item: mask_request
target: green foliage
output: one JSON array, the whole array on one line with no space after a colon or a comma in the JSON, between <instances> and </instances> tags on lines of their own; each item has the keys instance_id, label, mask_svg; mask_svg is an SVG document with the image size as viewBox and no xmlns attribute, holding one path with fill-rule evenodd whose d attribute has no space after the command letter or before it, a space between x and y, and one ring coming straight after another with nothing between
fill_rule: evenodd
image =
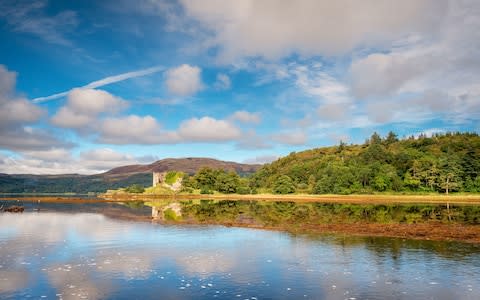
<instances>
[{"instance_id":1,"label":"green foliage","mask_svg":"<svg viewBox=\"0 0 480 300\"><path fill-rule=\"evenodd\" d=\"M175 212L175 211L170 208L168 208L163 212L164 216L164 219L168 221L177 221L181 219Z\"/></svg>"},{"instance_id":2,"label":"green foliage","mask_svg":"<svg viewBox=\"0 0 480 300\"><path fill-rule=\"evenodd\" d=\"M206 167L204 167L197 172L194 177L195 182L197 187L204 190L210 190L214 189L216 181L217 175L220 171L218 170L214 170L210 168Z\"/></svg>"},{"instance_id":3,"label":"green foliage","mask_svg":"<svg viewBox=\"0 0 480 300\"><path fill-rule=\"evenodd\" d=\"M292 180L289 176L285 175L282 175L276 180L274 185L273 192L277 194L288 194L293 193L295 192L295 188L294 184Z\"/></svg>"},{"instance_id":4,"label":"green foliage","mask_svg":"<svg viewBox=\"0 0 480 300\"><path fill-rule=\"evenodd\" d=\"M186 186L182 186L181 190L179 191L182 193L190 193L190 194L194 192L194 189L191 187Z\"/></svg>"},{"instance_id":5,"label":"green foliage","mask_svg":"<svg viewBox=\"0 0 480 300\"><path fill-rule=\"evenodd\" d=\"M185 174L182 172L171 171L166 174L165 181L166 184L172 185L180 178L184 177Z\"/></svg>"},{"instance_id":6,"label":"green foliage","mask_svg":"<svg viewBox=\"0 0 480 300\"><path fill-rule=\"evenodd\" d=\"M391 132L384 138L375 132L363 145L347 145L342 142L339 146L320 148L293 153L269 164L265 165L250 177L250 185L263 190L275 190L278 178L288 176L296 187L298 192L310 192L316 194L339 194L385 192L436 192L440 193L455 192L480 192L480 136L475 133L449 133L442 135L436 134L430 138L424 135L398 140L396 133Z\"/></svg>"},{"instance_id":7,"label":"green foliage","mask_svg":"<svg viewBox=\"0 0 480 300\"><path fill-rule=\"evenodd\" d=\"M239 177L236 173L232 172L227 173L221 172L223 173L219 173L215 181L215 189L220 192L228 194L236 192L238 187L240 178Z\"/></svg>"},{"instance_id":8,"label":"green foliage","mask_svg":"<svg viewBox=\"0 0 480 300\"><path fill-rule=\"evenodd\" d=\"M239 186L237 189L237 193L240 194L244 195L246 194L250 194L251 192L250 188L245 186Z\"/></svg>"},{"instance_id":9,"label":"green foliage","mask_svg":"<svg viewBox=\"0 0 480 300\"><path fill-rule=\"evenodd\" d=\"M211 194L215 191L226 194L238 193L243 194L249 194L255 189L248 178L243 178L233 171L227 172L225 170L219 169L203 168L193 176L184 175L182 183L183 190L187 191L187 188L192 191L195 189L200 189L200 194Z\"/></svg>"},{"instance_id":10,"label":"green foliage","mask_svg":"<svg viewBox=\"0 0 480 300\"><path fill-rule=\"evenodd\" d=\"M152 173L140 173L138 174L121 176L117 177L110 177L102 174L96 175L58 175L54 176L24 175L10 175L0 174L0 191L4 193L64 193L68 192L75 193L102 193L108 190L114 190L135 184L146 186L150 186L152 182Z\"/></svg>"},{"instance_id":11,"label":"green foliage","mask_svg":"<svg viewBox=\"0 0 480 300\"><path fill-rule=\"evenodd\" d=\"M144 186L138 184L134 184L130 186L126 188L125 187L125 191L129 193L143 193L145 190Z\"/></svg>"},{"instance_id":12,"label":"green foliage","mask_svg":"<svg viewBox=\"0 0 480 300\"><path fill-rule=\"evenodd\" d=\"M213 194L213 191L211 190L206 188L202 188L200 192L200 194Z\"/></svg>"}]
</instances>

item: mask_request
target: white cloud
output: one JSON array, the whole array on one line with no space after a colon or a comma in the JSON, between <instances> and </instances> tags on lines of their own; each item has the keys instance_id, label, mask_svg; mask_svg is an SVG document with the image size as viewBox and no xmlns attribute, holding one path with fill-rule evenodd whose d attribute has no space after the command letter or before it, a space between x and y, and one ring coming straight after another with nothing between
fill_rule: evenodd
<instances>
[{"instance_id":1,"label":"white cloud","mask_svg":"<svg viewBox=\"0 0 480 300\"><path fill-rule=\"evenodd\" d=\"M39 97L32 100L35 103L39 103L44 102L50 100L57 99L66 96L74 90L77 89L93 89L114 83L122 81L129 79L148 75L162 71L165 69L161 66L156 66L150 68L129 72L107 77L90 83L84 86L67 91L43 97Z\"/></svg>"},{"instance_id":2,"label":"white cloud","mask_svg":"<svg viewBox=\"0 0 480 300\"><path fill-rule=\"evenodd\" d=\"M31 123L37 121L45 112L40 108L21 97L17 97L15 94L16 77L16 73L8 71L6 67L0 64L0 132L25 123Z\"/></svg>"},{"instance_id":3,"label":"white cloud","mask_svg":"<svg viewBox=\"0 0 480 300\"><path fill-rule=\"evenodd\" d=\"M237 149L246 150L252 150L267 149L272 148L272 146L269 142L267 137L258 135L254 130L250 130L248 131L242 135L241 139L236 143L236 147Z\"/></svg>"},{"instance_id":4,"label":"white cloud","mask_svg":"<svg viewBox=\"0 0 480 300\"><path fill-rule=\"evenodd\" d=\"M18 151L44 150L54 147L65 147L69 148L73 146L73 144L60 140L47 131L39 129L27 127L19 127L15 128L12 128L8 130L0 130L0 148Z\"/></svg>"},{"instance_id":5,"label":"white cloud","mask_svg":"<svg viewBox=\"0 0 480 300\"><path fill-rule=\"evenodd\" d=\"M65 148L56 148L52 147L54 148L47 148L43 150L34 150L22 151L23 156L32 159L41 159L42 161L55 162L59 162L70 161L73 159L69 150Z\"/></svg>"},{"instance_id":6,"label":"white cloud","mask_svg":"<svg viewBox=\"0 0 480 300\"><path fill-rule=\"evenodd\" d=\"M143 117L135 115L129 115L129 116L118 118L107 118L102 122L100 130L100 136L99 140L104 143L121 144L159 144L167 141L163 141L161 135L162 133L160 125L154 117L148 115Z\"/></svg>"},{"instance_id":7,"label":"white cloud","mask_svg":"<svg viewBox=\"0 0 480 300\"><path fill-rule=\"evenodd\" d=\"M93 122L95 122L95 116L91 116L77 113L73 111L67 107L61 107L58 111L52 118L52 123L60 127L67 128L71 128L86 129L85 126L89 125Z\"/></svg>"},{"instance_id":8,"label":"white cloud","mask_svg":"<svg viewBox=\"0 0 480 300\"><path fill-rule=\"evenodd\" d=\"M99 141L103 143L120 144L168 144L191 143L215 143L232 141L237 140L242 138L243 134L239 128L229 121L225 120L218 120L210 117L192 118L181 122L177 130L171 131L164 130L154 117L150 116L144 116L130 115L130 116L118 118L107 118L101 123Z\"/></svg>"},{"instance_id":9,"label":"white cloud","mask_svg":"<svg viewBox=\"0 0 480 300\"><path fill-rule=\"evenodd\" d=\"M384 54L375 53L359 60L353 62L350 70L352 78L352 83L353 91L358 98L367 98L373 96L391 96L398 92L410 82L417 82L416 86L418 87L418 80L421 80L422 75L435 65L434 58L426 53L420 54L417 48L413 53L409 51L396 53ZM417 88L412 87L409 92L418 92Z\"/></svg>"},{"instance_id":10,"label":"white cloud","mask_svg":"<svg viewBox=\"0 0 480 300\"><path fill-rule=\"evenodd\" d=\"M208 31L212 33L210 44L219 48L222 60L229 62L239 57L250 56L262 56L271 60L297 53L304 55L336 55L346 53L360 46L367 47L380 47L409 36L413 32L418 34L434 31L442 21L447 9L447 1L437 1L433 0L419 1L412 0L391 2L365 1L342 1L338 2L313 0L287 1L256 1L252 0L240 1L206 1L182 0L186 16L195 20Z\"/></svg>"},{"instance_id":11,"label":"white cloud","mask_svg":"<svg viewBox=\"0 0 480 300\"><path fill-rule=\"evenodd\" d=\"M27 126L28 124L36 122L44 115L45 111L34 104L31 103L25 99L16 95L15 87L16 83L16 73L8 71L3 65L0 65L0 148L16 151L36 150L45 149L58 146L72 146L59 140L47 131Z\"/></svg>"},{"instance_id":12,"label":"white cloud","mask_svg":"<svg viewBox=\"0 0 480 300\"><path fill-rule=\"evenodd\" d=\"M350 115L349 106L344 104L340 104L332 103L331 104L327 104L323 105L320 106L317 111L319 116L322 120L333 121L333 122L338 121L345 119L347 115Z\"/></svg>"},{"instance_id":13,"label":"white cloud","mask_svg":"<svg viewBox=\"0 0 480 300\"><path fill-rule=\"evenodd\" d=\"M227 90L231 88L231 81L229 76L225 74L219 73L216 77L216 82L214 83L214 87L219 90Z\"/></svg>"},{"instance_id":14,"label":"white cloud","mask_svg":"<svg viewBox=\"0 0 480 300\"><path fill-rule=\"evenodd\" d=\"M279 157L280 156L272 155L261 155L263 156L258 156L244 160L244 163L251 164L263 164L270 163L278 159Z\"/></svg>"},{"instance_id":15,"label":"white cloud","mask_svg":"<svg viewBox=\"0 0 480 300\"><path fill-rule=\"evenodd\" d=\"M184 140L202 142L217 142L233 140L239 138L241 135L241 131L233 124L224 120L219 120L209 117L202 117L201 119L193 118L182 122L179 127L178 133Z\"/></svg>"},{"instance_id":16,"label":"white cloud","mask_svg":"<svg viewBox=\"0 0 480 300\"><path fill-rule=\"evenodd\" d=\"M126 102L119 98L114 96L107 92L102 90L86 89L74 89L69 93L68 98L68 106L74 111L82 114L91 115L95 115L107 111L114 112L120 110L126 106Z\"/></svg>"},{"instance_id":17,"label":"white cloud","mask_svg":"<svg viewBox=\"0 0 480 300\"><path fill-rule=\"evenodd\" d=\"M308 139L305 133L300 131L295 131L291 132L285 132L277 134L272 135L272 140L273 140L282 144L291 145L305 145Z\"/></svg>"},{"instance_id":18,"label":"white cloud","mask_svg":"<svg viewBox=\"0 0 480 300\"><path fill-rule=\"evenodd\" d=\"M332 103L341 103L348 102L350 99L349 90L347 86L326 72L321 64L317 63L315 63L308 65L301 65L295 64L290 72L294 75L296 86L306 94L315 97L323 102Z\"/></svg>"},{"instance_id":19,"label":"white cloud","mask_svg":"<svg viewBox=\"0 0 480 300\"><path fill-rule=\"evenodd\" d=\"M44 12L46 9L47 1L29 1L23 2L7 0L0 2L0 16L5 20L7 25L15 32L25 33L34 35L50 43L65 46L72 46L72 42L66 37L66 33L76 28L78 21L76 13L70 10L64 10L53 16L46 16Z\"/></svg>"},{"instance_id":20,"label":"white cloud","mask_svg":"<svg viewBox=\"0 0 480 300\"><path fill-rule=\"evenodd\" d=\"M16 75L18 75L14 72L8 71L8 70L4 65L0 65L0 101L3 102L5 98L10 96L13 94L16 83Z\"/></svg>"},{"instance_id":21,"label":"white cloud","mask_svg":"<svg viewBox=\"0 0 480 300\"><path fill-rule=\"evenodd\" d=\"M243 123L247 123L258 124L261 122L261 117L259 113L253 113L246 111L241 110L243 111L237 111L230 116L229 118L234 121L238 121Z\"/></svg>"},{"instance_id":22,"label":"white cloud","mask_svg":"<svg viewBox=\"0 0 480 300\"><path fill-rule=\"evenodd\" d=\"M60 127L84 130L96 123L99 115L103 113L114 113L127 107L127 102L118 97L116 97L103 90L85 89L73 89L68 95L67 104L58 110L58 111L51 119L52 123Z\"/></svg>"},{"instance_id":23,"label":"white cloud","mask_svg":"<svg viewBox=\"0 0 480 300\"><path fill-rule=\"evenodd\" d=\"M31 123L37 121L45 113L42 109L36 106L25 99L18 98L16 99L0 99L0 126L5 128L11 126L15 124L26 123Z\"/></svg>"},{"instance_id":24,"label":"white cloud","mask_svg":"<svg viewBox=\"0 0 480 300\"><path fill-rule=\"evenodd\" d=\"M201 79L201 68L184 64L178 67L170 69L166 72L166 85L170 93L180 96L189 96L194 94L203 89L204 86Z\"/></svg>"},{"instance_id":25,"label":"white cloud","mask_svg":"<svg viewBox=\"0 0 480 300\"><path fill-rule=\"evenodd\" d=\"M132 155L123 153L117 152L109 148L99 148L95 149L86 151L80 153L78 161L78 164L80 164L85 168L96 172L100 172L109 170L116 167L140 163L141 159Z\"/></svg>"},{"instance_id":26,"label":"white cloud","mask_svg":"<svg viewBox=\"0 0 480 300\"><path fill-rule=\"evenodd\" d=\"M393 107L395 114L411 122L419 122L440 117L451 122L468 122L479 119L478 106L474 102L479 103L480 97L478 79L480 75L480 34L477 29L480 25L480 3L475 1L451 1L443 22L438 27L434 38L429 34L421 35L415 40L392 48L382 53L375 53L355 59L350 68L353 95L368 101L370 106L369 111L374 113L373 118L383 122L391 121L391 117L380 116L380 109L375 108L376 104L389 103L389 107L383 106L385 108ZM414 116L405 114L413 112Z\"/></svg>"},{"instance_id":27,"label":"white cloud","mask_svg":"<svg viewBox=\"0 0 480 300\"><path fill-rule=\"evenodd\" d=\"M10 156L0 155L0 172L11 174L93 174L106 171L116 167L140 163L145 161L140 157L136 157L132 155L118 152L108 148L101 148L84 151L77 156L73 156L67 149L61 148L52 148L43 150L21 152L19 156Z\"/></svg>"}]
</instances>

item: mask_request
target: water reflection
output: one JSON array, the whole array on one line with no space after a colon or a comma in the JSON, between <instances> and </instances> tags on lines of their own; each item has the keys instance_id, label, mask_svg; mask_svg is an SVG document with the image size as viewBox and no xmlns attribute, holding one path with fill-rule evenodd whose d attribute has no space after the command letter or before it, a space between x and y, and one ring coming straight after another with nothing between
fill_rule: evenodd
<instances>
[{"instance_id":1,"label":"water reflection","mask_svg":"<svg viewBox=\"0 0 480 300\"><path fill-rule=\"evenodd\" d=\"M0 298L33 298L90 299L106 298L119 299L143 298L148 299L202 299L219 298L224 299L301 298L324 299L367 298L374 299L395 298L480 299L480 252L478 246L461 244L381 238L365 238L341 236L295 235L278 232L217 226L165 225L154 223L117 220L98 213L73 213L62 208L56 211L51 207L42 213L0 214Z\"/></svg>"}]
</instances>

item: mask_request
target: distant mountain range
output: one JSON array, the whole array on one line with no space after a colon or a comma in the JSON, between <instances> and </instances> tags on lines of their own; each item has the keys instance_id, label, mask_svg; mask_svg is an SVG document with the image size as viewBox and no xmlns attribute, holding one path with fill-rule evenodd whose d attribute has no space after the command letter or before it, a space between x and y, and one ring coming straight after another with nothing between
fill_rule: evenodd
<instances>
[{"instance_id":1,"label":"distant mountain range","mask_svg":"<svg viewBox=\"0 0 480 300\"><path fill-rule=\"evenodd\" d=\"M243 164L207 158L180 158L178 159L168 158L145 165L131 165L118 167L110 170L104 173L92 175L67 174L63 175L42 175L20 174L0 174L0 193L63 193L72 192L76 193L99 192L104 192L108 189L115 189L128 186L134 184L140 184L146 186L152 185L152 172L177 171L181 171L189 174L193 174L203 167L209 167L215 169L223 169L229 171L234 171L241 175L247 175L253 173L262 166L258 164Z\"/></svg>"}]
</instances>

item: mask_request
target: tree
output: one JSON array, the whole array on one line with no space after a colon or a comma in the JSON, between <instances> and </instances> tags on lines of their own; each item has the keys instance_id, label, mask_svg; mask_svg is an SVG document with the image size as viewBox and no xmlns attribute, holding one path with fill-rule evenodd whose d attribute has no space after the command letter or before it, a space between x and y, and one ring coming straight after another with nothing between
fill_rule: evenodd
<instances>
[{"instance_id":1,"label":"tree","mask_svg":"<svg viewBox=\"0 0 480 300\"><path fill-rule=\"evenodd\" d=\"M376 132L374 132L370 138L369 143L369 144L373 145L371 144L379 144L381 143L381 139L380 135Z\"/></svg>"},{"instance_id":2,"label":"tree","mask_svg":"<svg viewBox=\"0 0 480 300\"><path fill-rule=\"evenodd\" d=\"M195 180L198 188L208 190L214 189L214 186L216 181L216 177L218 172L216 172L212 169L207 167L204 167L197 172L194 177Z\"/></svg>"},{"instance_id":3,"label":"tree","mask_svg":"<svg viewBox=\"0 0 480 300\"><path fill-rule=\"evenodd\" d=\"M125 187L125 191L129 193L142 193L146 190L145 189L142 185L136 184L134 184L130 186L126 188Z\"/></svg>"},{"instance_id":4,"label":"tree","mask_svg":"<svg viewBox=\"0 0 480 300\"><path fill-rule=\"evenodd\" d=\"M397 136L394 132L390 131L387 135L387 137L385 139L385 143L386 145L390 145L396 142L398 142L398 140Z\"/></svg>"},{"instance_id":5,"label":"tree","mask_svg":"<svg viewBox=\"0 0 480 300\"><path fill-rule=\"evenodd\" d=\"M228 174L223 172L224 173L220 173L216 179L215 185L215 189L220 192L225 193L235 193L237 190L238 185L239 187L239 176L234 172L229 172Z\"/></svg>"},{"instance_id":6,"label":"tree","mask_svg":"<svg viewBox=\"0 0 480 300\"><path fill-rule=\"evenodd\" d=\"M438 180L440 171L437 166L436 163L432 163L432 164L429 168L426 173L426 182L430 190L433 191L436 187L438 184Z\"/></svg>"},{"instance_id":7,"label":"tree","mask_svg":"<svg viewBox=\"0 0 480 300\"><path fill-rule=\"evenodd\" d=\"M294 184L292 180L289 176L285 175L281 175L275 182L274 185L273 192L277 194L288 194L293 193L295 192L295 188Z\"/></svg>"},{"instance_id":8,"label":"tree","mask_svg":"<svg viewBox=\"0 0 480 300\"><path fill-rule=\"evenodd\" d=\"M327 194L332 192L331 180L328 179L330 178L326 175L323 175L316 183L314 187L313 192L315 194Z\"/></svg>"},{"instance_id":9,"label":"tree","mask_svg":"<svg viewBox=\"0 0 480 300\"><path fill-rule=\"evenodd\" d=\"M388 189L390 182L388 178L385 175L381 174L383 175L379 175L375 176L373 183L375 189L379 191L384 191Z\"/></svg>"},{"instance_id":10,"label":"tree","mask_svg":"<svg viewBox=\"0 0 480 300\"><path fill-rule=\"evenodd\" d=\"M404 180L403 181L404 185L412 190L417 190L420 185L420 180L419 180L410 174L410 172L406 172L404 176Z\"/></svg>"},{"instance_id":11,"label":"tree","mask_svg":"<svg viewBox=\"0 0 480 300\"><path fill-rule=\"evenodd\" d=\"M440 183L439 185L442 190L444 190L447 195L450 193L448 192L458 189L461 184L460 176L459 178L460 169L459 165L454 156L450 154L446 154L448 155L441 159L439 179Z\"/></svg>"}]
</instances>

